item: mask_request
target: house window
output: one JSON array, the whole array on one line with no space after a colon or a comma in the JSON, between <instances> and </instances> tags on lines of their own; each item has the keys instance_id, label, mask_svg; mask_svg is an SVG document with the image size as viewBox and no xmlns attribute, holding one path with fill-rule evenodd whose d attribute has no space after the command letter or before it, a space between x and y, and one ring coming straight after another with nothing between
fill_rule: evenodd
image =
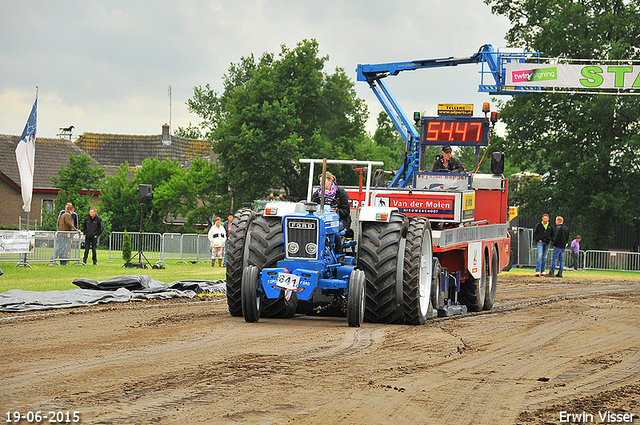
<instances>
[{"instance_id":1,"label":"house window","mask_svg":"<svg viewBox=\"0 0 640 425\"><path fill-rule=\"evenodd\" d=\"M54 200L48 199L43 199L41 205L41 222L44 217L46 212L49 212L53 210L54 206Z\"/></svg>"}]
</instances>

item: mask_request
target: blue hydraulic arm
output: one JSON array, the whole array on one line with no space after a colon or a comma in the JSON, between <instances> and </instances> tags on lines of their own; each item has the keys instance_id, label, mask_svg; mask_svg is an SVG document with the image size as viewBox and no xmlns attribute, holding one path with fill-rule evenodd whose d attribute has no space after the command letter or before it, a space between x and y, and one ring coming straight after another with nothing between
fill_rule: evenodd
<instances>
[{"instance_id":1,"label":"blue hydraulic arm","mask_svg":"<svg viewBox=\"0 0 640 425\"><path fill-rule=\"evenodd\" d=\"M467 64L478 63L483 61L487 63L496 80L496 85L500 86L500 70L498 54L491 45L487 44L481 47L477 53L469 57L456 58L452 57L436 59L419 60L407 62L400 62L380 64L366 64L357 66L357 81L364 81L377 80L390 75L393 76L398 75L401 71L412 70L423 68L431 68L451 66L456 66L462 64Z\"/></svg>"},{"instance_id":2,"label":"blue hydraulic arm","mask_svg":"<svg viewBox=\"0 0 640 425\"><path fill-rule=\"evenodd\" d=\"M389 187L405 187L412 181L413 173L419 170L419 142L420 136L413 123L400 106L388 88L383 79L388 76L396 76L402 71L414 70L424 68L434 68L478 63L482 63L481 80L479 91L495 94L523 94L522 88L518 87L506 88L504 84L504 71L500 63L506 61L515 60L522 61L532 54L527 52L513 53L502 53L495 51L491 45L487 44L481 47L477 53L469 57L453 58L455 57L380 64L362 64L357 66L357 80L367 82L379 100L391 120L406 142L406 150L405 161L390 183ZM491 74L495 84L485 85L483 80L485 74ZM485 71L485 64L489 69Z\"/></svg>"}]
</instances>

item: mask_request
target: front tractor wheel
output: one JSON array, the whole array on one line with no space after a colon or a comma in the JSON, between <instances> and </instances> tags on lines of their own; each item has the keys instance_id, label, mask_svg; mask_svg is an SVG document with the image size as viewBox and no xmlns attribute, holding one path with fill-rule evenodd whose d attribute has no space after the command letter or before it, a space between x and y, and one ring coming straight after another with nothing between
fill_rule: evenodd
<instances>
[{"instance_id":1,"label":"front tractor wheel","mask_svg":"<svg viewBox=\"0 0 640 425\"><path fill-rule=\"evenodd\" d=\"M365 275L362 270L354 269L350 275L348 287L347 310L347 319L349 327L360 327L364 320L365 304Z\"/></svg>"},{"instance_id":2,"label":"front tractor wheel","mask_svg":"<svg viewBox=\"0 0 640 425\"><path fill-rule=\"evenodd\" d=\"M364 271L366 280L365 320L377 323L403 323L403 304L402 299L404 258L407 228L407 220L405 216L396 212L392 212L389 222L363 222L361 234L359 235L357 268Z\"/></svg>"},{"instance_id":3,"label":"front tractor wheel","mask_svg":"<svg viewBox=\"0 0 640 425\"><path fill-rule=\"evenodd\" d=\"M254 266L249 266L244 269L242 277L242 310L244 318L246 322L258 322L260 318L261 308L261 297L258 291L260 280L260 270Z\"/></svg>"},{"instance_id":4,"label":"front tractor wheel","mask_svg":"<svg viewBox=\"0 0 640 425\"><path fill-rule=\"evenodd\" d=\"M249 227L256 216L254 211L248 208L243 208L236 212L228 236L226 257L226 278L227 300L229 311L232 316L238 317L242 316L241 283L248 254L248 243L250 239Z\"/></svg>"},{"instance_id":5,"label":"front tractor wheel","mask_svg":"<svg viewBox=\"0 0 640 425\"><path fill-rule=\"evenodd\" d=\"M423 217L413 217L410 222L407 234L404 262L403 291L404 319L407 324L417 325L424 324L433 314L432 292L434 269L432 237L429 220Z\"/></svg>"},{"instance_id":6,"label":"front tractor wheel","mask_svg":"<svg viewBox=\"0 0 640 425\"><path fill-rule=\"evenodd\" d=\"M284 233L282 227L282 219L278 217L270 217L258 216L252 223L250 229L250 240L248 244L248 253L247 264L253 265L259 268L260 270L277 267L277 263L285 258L284 237ZM267 318L289 318L294 316L297 306L297 298L295 293L282 291L278 298L270 299L265 296L262 297L262 315Z\"/></svg>"}]
</instances>

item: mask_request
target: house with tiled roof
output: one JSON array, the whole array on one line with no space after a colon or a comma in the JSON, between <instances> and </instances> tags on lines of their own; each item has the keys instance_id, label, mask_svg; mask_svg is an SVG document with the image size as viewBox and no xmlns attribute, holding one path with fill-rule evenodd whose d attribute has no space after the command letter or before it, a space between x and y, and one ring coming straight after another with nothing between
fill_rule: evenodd
<instances>
[{"instance_id":1,"label":"house with tiled roof","mask_svg":"<svg viewBox=\"0 0 640 425\"><path fill-rule=\"evenodd\" d=\"M41 138L37 137L35 143L35 160L33 194L31 206L30 219L40 222L43 209L44 210L53 208L53 203L60 190L54 186L51 177L57 177L59 169L68 165L70 155L81 155L85 152L68 140L55 138ZM22 208L23 203L21 195L21 182L15 152L20 136L0 135L0 200L0 226L18 225L20 216L26 219L26 214ZM101 165L94 160L95 165Z\"/></svg>"},{"instance_id":2,"label":"house with tiled roof","mask_svg":"<svg viewBox=\"0 0 640 425\"><path fill-rule=\"evenodd\" d=\"M192 160L198 157L203 158L212 158L211 142L205 140L189 139L169 134L169 126L165 124L161 135L131 135L113 134L83 133L74 143L103 166L112 167L119 167L123 162L128 162L131 167L140 167L144 159L156 157L160 160L173 159L178 161L184 166L188 166Z\"/></svg>"},{"instance_id":3,"label":"house with tiled roof","mask_svg":"<svg viewBox=\"0 0 640 425\"><path fill-rule=\"evenodd\" d=\"M59 191L49 177L57 177L59 168L68 166L69 154L78 155L87 154L95 164L104 168L107 176L115 174L122 163L128 162L132 169L141 166L143 160L156 158L160 160L175 159L187 168L195 158L212 158L211 142L205 140L189 139L170 135L169 126L165 124L160 135L132 135L85 133L74 142L64 139L36 138L35 157L34 186L30 219L40 222L43 209L52 208ZM20 136L0 135L0 210L0 226L18 225L20 215L27 218L22 209L21 184L15 154L15 150Z\"/></svg>"}]
</instances>

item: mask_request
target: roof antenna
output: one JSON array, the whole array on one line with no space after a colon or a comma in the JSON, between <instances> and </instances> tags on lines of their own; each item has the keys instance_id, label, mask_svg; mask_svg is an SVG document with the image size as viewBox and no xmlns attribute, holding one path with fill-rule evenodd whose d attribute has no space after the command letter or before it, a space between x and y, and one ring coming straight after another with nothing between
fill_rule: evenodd
<instances>
[{"instance_id":1,"label":"roof antenna","mask_svg":"<svg viewBox=\"0 0 640 425\"><path fill-rule=\"evenodd\" d=\"M171 85L168 86L169 104L169 131L171 135L171 127L172 109L172 90Z\"/></svg>"}]
</instances>

